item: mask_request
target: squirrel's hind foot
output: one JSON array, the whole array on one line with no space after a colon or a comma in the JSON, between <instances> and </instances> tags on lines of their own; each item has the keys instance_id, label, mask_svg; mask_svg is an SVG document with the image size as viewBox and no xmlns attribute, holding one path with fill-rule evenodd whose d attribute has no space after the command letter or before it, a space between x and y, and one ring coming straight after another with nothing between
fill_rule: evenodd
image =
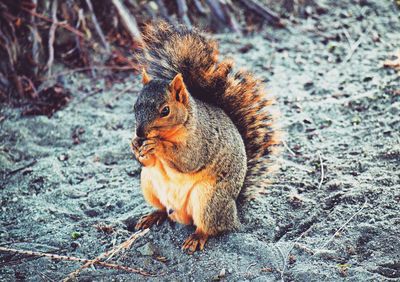
<instances>
[{"instance_id":1,"label":"squirrel's hind foot","mask_svg":"<svg viewBox=\"0 0 400 282\"><path fill-rule=\"evenodd\" d=\"M158 210L156 211L155 211L142 217L138 222L135 227L136 230L139 230L149 228L153 226L154 224L159 225L163 223L167 218L167 214L165 210Z\"/></svg>"},{"instance_id":2,"label":"squirrel's hind foot","mask_svg":"<svg viewBox=\"0 0 400 282\"><path fill-rule=\"evenodd\" d=\"M204 248L205 244L208 239L208 235L205 234L197 231L196 232L190 235L185 241L182 247L182 250L184 250L188 252L190 254L192 254L198 249L202 251Z\"/></svg>"}]
</instances>

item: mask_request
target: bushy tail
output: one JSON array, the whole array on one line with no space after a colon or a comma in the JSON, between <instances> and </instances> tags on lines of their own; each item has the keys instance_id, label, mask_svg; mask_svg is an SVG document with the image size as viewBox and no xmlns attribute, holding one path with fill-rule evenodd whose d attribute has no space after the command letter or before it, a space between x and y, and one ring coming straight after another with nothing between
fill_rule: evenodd
<instances>
[{"instance_id":1,"label":"bushy tail","mask_svg":"<svg viewBox=\"0 0 400 282\"><path fill-rule=\"evenodd\" d=\"M195 29L189 29L184 26L172 26L165 22L157 22L146 27L144 34L143 62L150 76L160 79L172 80L177 73L182 73L184 81L191 95L199 99L215 105L223 109L237 127L244 141L248 160L248 171L245 186L242 194L246 196L254 195L255 191L264 187L258 174L261 173L265 176L272 168L268 158L276 151L279 139L273 112L271 110L273 100L266 97L262 83L247 72L232 72L233 63L228 59L218 63L218 51L216 42Z\"/></svg>"}]
</instances>

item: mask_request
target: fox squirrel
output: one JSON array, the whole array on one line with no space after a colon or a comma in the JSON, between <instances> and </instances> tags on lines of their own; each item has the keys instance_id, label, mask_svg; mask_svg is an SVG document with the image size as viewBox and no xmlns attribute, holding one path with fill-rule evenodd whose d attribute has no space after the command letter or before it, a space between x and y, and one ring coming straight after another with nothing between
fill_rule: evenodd
<instances>
[{"instance_id":1,"label":"fox squirrel","mask_svg":"<svg viewBox=\"0 0 400 282\"><path fill-rule=\"evenodd\" d=\"M141 218L136 226L137 230L161 223L168 218L183 224L195 224L196 230L184 243L181 248L191 253L198 249L202 250L209 236L236 229L239 225L236 204L239 194L251 194L250 189L261 185L255 183L255 176L262 170L267 173L270 165L267 157L271 155L279 143L274 119L269 109L273 101L265 97L262 84L247 72L232 72L233 63L228 59L218 63L216 42L208 38L197 29L189 29L184 26L172 26L162 21L145 26L142 62L144 66L142 77L143 88L134 106L136 125L136 136L132 139L131 146L137 160L142 164L141 185L145 200L158 210Z\"/></svg>"}]
</instances>

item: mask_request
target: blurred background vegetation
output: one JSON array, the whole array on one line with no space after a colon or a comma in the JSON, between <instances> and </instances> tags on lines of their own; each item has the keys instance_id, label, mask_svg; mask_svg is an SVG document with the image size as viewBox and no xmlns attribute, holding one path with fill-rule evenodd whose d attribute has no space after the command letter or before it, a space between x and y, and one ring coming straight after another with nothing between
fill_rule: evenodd
<instances>
[{"instance_id":1,"label":"blurred background vegetation","mask_svg":"<svg viewBox=\"0 0 400 282\"><path fill-rule=\"evenodd\" d=\"M157 0L153 1L125 0L95 1L89 0L5 0L0 3L0 101L16 106L24 106L23 114L28 115L42 114L50 116L57 110L63 107L70 99L70 95L63 85L63 77L72 72L85 72L94 77L100 73L111 76L116 74L137 72L139 68L135 56L141 47L141 30L144 25L152 20L163 19L175 25L181 23L190 26L199 26L210 32L232 32L244 35L257 32L267 25L283 29L286 20L293 16L306 17L314 12L323 13L325 9L320 5L316 5L313 0L291 0L269 1L243 0L238 1L222 0Z\"/></svg>"}]
</instances>

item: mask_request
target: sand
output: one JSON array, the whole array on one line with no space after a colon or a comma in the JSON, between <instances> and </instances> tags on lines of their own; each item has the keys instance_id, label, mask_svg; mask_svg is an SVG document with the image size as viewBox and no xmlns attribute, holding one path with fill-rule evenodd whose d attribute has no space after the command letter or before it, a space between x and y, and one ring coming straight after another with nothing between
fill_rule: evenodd
<instances>
[{"instance_id":1,"label":"sand","mask_svg":"<svg viewBox=\"0 0 400 282\"><path fill-rule=\"evenodd\" d=\"M390 1L367 0L351 6L328 0L326 13L314 18L298 19L285 29L268 28L256 35L245 38L230 34L218 35L222 55L234 58L238 66L251 70L266 83L268 92L276 97L285 144L277 161L281 165L275 176L264 175L275 181L258 201L246 203L240 206L242 227L239 231L210 239L204 251L189 255L180 250L183 241L193 231L193 227L167 224L155 228L134 243L130 249L112 259L114 263L143 269L156 275L151 277L98 267L81 271L77 277L78 281L134 281L138 280L197 281L223 280L234 281L400 281L400 78L396 71L382 67L384 61L400 48L400 27L399 12ZM81 74L74 74L64 78L65 85L74 94L71 103L52 117L21 117L21 110L2 105L0 113L4 118L0 123L0 246L87 258L93 258L126 240L132 233L134 224L144 214L150 211L141 194L139 181L140 167L130 152L129 143L134 127L133 104L140 88L140 79L133 75L108 87L102 78L95 80ZM59 281L82 265L76 262L56 261L1 252L0 257L0 281ZM98 230L97 225L111 226L114 232L108 233ZM85 95L99 89L98 94L82 99ZM120 92L130 86L130 90L125 93Z\"/></svg>"}]
</instances>

